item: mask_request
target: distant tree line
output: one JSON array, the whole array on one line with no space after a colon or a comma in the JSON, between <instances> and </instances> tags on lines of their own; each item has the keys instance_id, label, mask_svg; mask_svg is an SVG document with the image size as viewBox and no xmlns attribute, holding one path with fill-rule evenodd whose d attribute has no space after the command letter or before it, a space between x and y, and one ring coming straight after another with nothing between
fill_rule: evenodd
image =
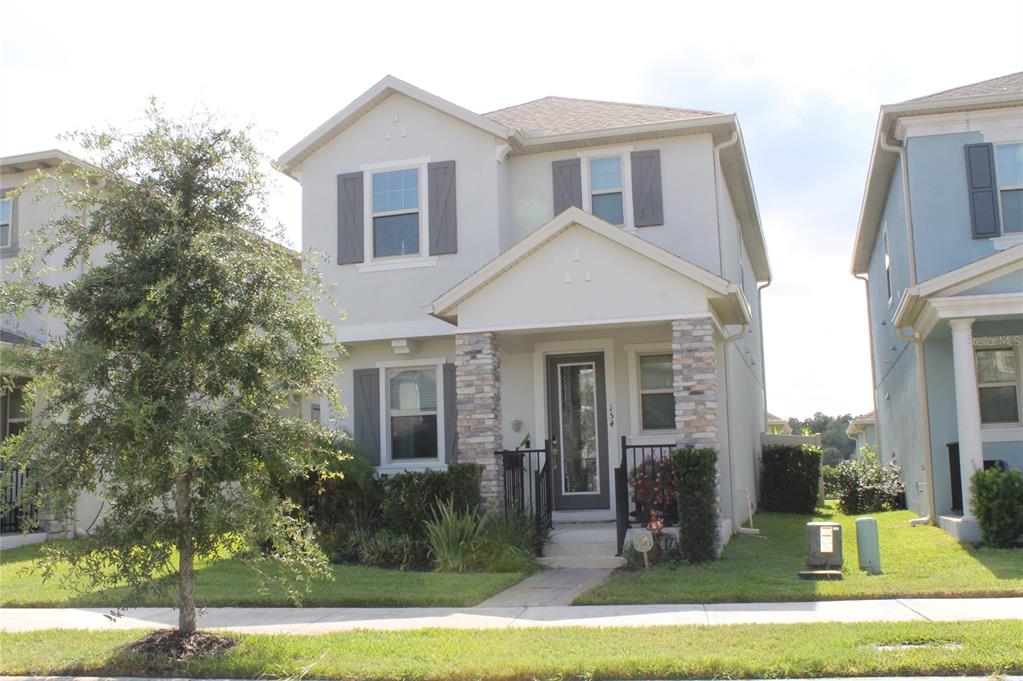
<instances>
[{"instance_id":1,"label":"distant tree line","mask_svg":"<svg viewBox=\"0 0 1023 681\"><path fill-rule=\"evenodd\" d=\"M854 417L850 414L833 417L817 411L812 417L802 420L792 417L787 420L792 429L793 434L799 434L805 431L821 434L822 440L823 456L822 463L828 465L835 465L844 460L851 458L855 452L855 441L847 436L846 430Z\"/></svg>"}]
</instances>

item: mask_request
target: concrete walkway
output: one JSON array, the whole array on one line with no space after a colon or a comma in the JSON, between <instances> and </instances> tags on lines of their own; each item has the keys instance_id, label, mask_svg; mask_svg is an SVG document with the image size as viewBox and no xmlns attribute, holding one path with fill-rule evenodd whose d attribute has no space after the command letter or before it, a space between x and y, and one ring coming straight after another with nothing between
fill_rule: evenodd
<instances>
[{"instance_id":1,"label":"concrete walkway","mask_svg":"<svg viewBox=\"0 0 1023 681\"><path fill-rule=\"evenodd\" d=\"M209 608L199 616L200 627L248 633L315 634L359 629L404 630L431 628L459 628L600 627L678 625L700 625L890 621L966 621L988 619L1023 620L1023 597L966 599L898 599L770 603L748 603L627 606L566 606L429 608ZM115 621L107 617L110 609L94 608L86 609L0 609L0 631L12 632L59 628L100 630L167 627L176 624L176 610L169 608L131 608Z\"/></svg>"},{"instance_id":2,"label":"concrete walkway","mask_svg":"<svg viewBox=\"0 0 1023 681\"><path fill-rule=\"evenodd\" d=\"M600 584L610 576L612 569L562 568L537 572L509 588L480 603L477 607L542 606L570 606L576 597Z\"/></svg>"}]
</instances>

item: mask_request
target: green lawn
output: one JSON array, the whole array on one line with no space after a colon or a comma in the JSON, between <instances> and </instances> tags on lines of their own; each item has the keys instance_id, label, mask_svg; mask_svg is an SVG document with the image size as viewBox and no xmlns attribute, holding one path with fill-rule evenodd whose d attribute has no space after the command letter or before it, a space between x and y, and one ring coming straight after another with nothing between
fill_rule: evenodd
<instances>
[{"instance_id":1,"label":"green lawn","mask_svg":"<svg viewBox=\"0 0 1023 681\"><path fill-rule=\"evenodd\" d=\"M978 596L1023 595L1023 549L978 549L960 544L944 531L934 526L909 527L908 522L915 515L907 511L871 514L878 519L883 575L872 576L858 569L854 517L823 507L814 518L832 520L842 523L844 559L843 580L822 582L798 580L797 572L805 568L805 524L809 516L765 513L757 515L755 523L765 538L733 536L719 561L700 566L660 567L648 571L618 571L605 582L576 600L576 604L625 604L832 599L912 596Z\"/></svg>"},{"instance_id":2,"label":"green lawn","mask_svg":"<svg viewBox=\"0 0 1023 681\"><path fill-rule=\"evenodd\" d=\"M183 663L160 662L120 650L121 646L143 635L141 631L72 632L55 630L17 634L0 634L0 675L178 676L216 678L420 679L739 678L912 675L1018 674L1023 672L1023 621L958 623L886 623L664 627L608 629L570 628L482 630L427 630L403 632L358 632L314 636L244 635L239 645L218 657Z\"/></svg>"},{"instance_id":3,"label":"green lawn","mask_svg":"<svg viewBox=\"0 0 1023 681\"><path fill-rule=\"evenodd\" d=\"M358 566L331 565L335 580L313 580L308 583L309 590L302 595L302 606L378 606L382 607L431 606L467 606L474 605L521 580L523 574L444 573L400 571ZM35 565L43 545L36 545L5 551L0 556L0 607L46 607L87 606L104 607L173 605L176 584L168 580L159 593L134 595L126 586L78 595L64 580L70 576L65 568L44 583ZM253 569L238 559L225 559L199 564L196 579L197 603L202 606L285 606L294 605L283 588L270 582L265 585Z\"/></svg>"}]
</instances>

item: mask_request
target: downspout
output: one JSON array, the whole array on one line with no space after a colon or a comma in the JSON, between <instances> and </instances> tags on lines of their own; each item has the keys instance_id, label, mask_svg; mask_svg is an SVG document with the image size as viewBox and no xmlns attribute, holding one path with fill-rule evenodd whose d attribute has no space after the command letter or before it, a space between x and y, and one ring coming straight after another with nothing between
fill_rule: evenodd
<instances>
[{"instance_id":1,"label":"downspout","mask_svg":"<svg viewBox=\"0 0 1023 681\"><path fill-rule=\"evenodd\" d=\"M926 492L927 507L928 511L926 516L909 520L910 526L936 523L936 517L934 497L934 483L932 465L932 447L929 424L929 408L927 394L925 373L923 340L915 329L911 336L905 335L900 328L895 328L896 334L900 340L913 343L915 347L918 366L918 388L920 399L923 426L924 426L922 437L924 450L923 463Z\"/></svg>"},{"instance_id":2,"label":"downspout","mask_svg":"<svg viewBox=\"0 0 1023 681\"><path fill-rule=\"evenodd\" d=\"M875 424L879 420L878 410L877 392L878 388L875 363L875 347L873 337L872 322L869 289L869 283L868 276L855 273L853 273L854 278L863 281L868 318L868 336L870 355L870 362L872 386L872 399L875 409ZM878 452L883 451L880 428L875 428Z\"/></svg>"},{"instance_id":3,"label":"downspout","mask_svg":"<svg viewBox=\"0 0 1023 681\"><path fill-rule=\"evenodd\" d=\"M918 282L917 277L915 247L913 232L913 226L908 173L908 167L905 146L887 142L883 133L879 137L879 142L881 149L887 152L897 154L900 164L903 193L903 199L906 229L907 248L909 264L910 286L915 286Z\"/></svg>"},{"instance_id":4,"label":"downspout","mask_svg":"<svg viewBox=\"0 0 1023 681\"><path fill-rule=\"evenodd\" d=\"M719 174L721 174L721 168L720 155L722 150L737 143L739 138L737 131L732 131L731 136L723 142L716 144L713 148L714 174L715 211L717 226L718 243L719 253L719 274L723 277L725 276L723 262L723 245L720 214L720 201Z\"/></svg>"}]
</instances>

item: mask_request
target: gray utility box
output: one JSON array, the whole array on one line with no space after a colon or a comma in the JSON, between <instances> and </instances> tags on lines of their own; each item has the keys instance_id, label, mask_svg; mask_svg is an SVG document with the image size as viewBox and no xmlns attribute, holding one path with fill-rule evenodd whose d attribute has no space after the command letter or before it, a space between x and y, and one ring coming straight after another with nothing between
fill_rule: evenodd
<instances>
[{"instance_id":1,"label":"gray utility box","mask_svg":"<svg viewBox=\"0 0 1023 681\"><path fill-rule=\"evenodd\" d=\"M824 568L840 568L843 562L842 553L842 529L840 524L831 522L809 522L806 526L807 548L807 565L811 567Z\"/></svg>"}]
</instances>

